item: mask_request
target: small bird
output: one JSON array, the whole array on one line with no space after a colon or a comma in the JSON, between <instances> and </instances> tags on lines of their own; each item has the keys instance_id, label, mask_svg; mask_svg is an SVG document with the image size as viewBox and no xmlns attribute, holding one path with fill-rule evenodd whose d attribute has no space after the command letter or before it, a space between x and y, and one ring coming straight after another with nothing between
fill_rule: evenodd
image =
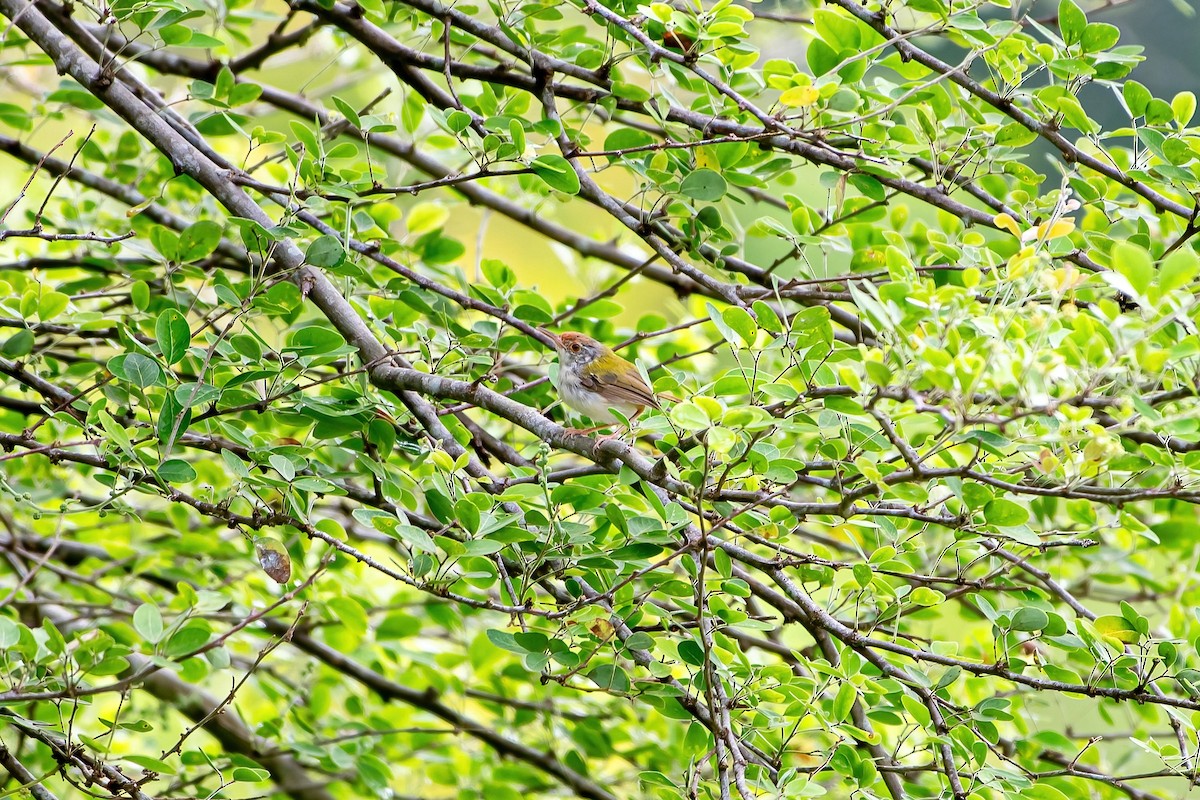
<instances>
[{"instance_id":1,"label":"small bird","mask_svg":"<svg viewBox=\"0 0 1200 800\"><path fill-rule=\"evenodd\" d=\"M643 378L634 364L618 355L609 347L585 335L574 332L567 332L560 335L541 329L554 341L560 364L558 387L561 398L565 405L595 421L607 423L586 429L571 429L576 434L590 433L620 421L611 409L616 409L631 422L647 407L661 408L659 398Z\"/></svg>"}]
</instances>

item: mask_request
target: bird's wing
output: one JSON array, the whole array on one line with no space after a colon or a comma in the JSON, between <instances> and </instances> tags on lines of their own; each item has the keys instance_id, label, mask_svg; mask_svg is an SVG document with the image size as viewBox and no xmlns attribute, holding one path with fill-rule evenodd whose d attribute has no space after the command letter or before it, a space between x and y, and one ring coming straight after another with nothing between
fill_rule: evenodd
<instances>
[{"instance_id":1,"label":"bird's wing","mask_svg":"<svg viewBox=\"0 0 1200 800\"><path fill-rule=\"evenodd\" d=\"M610 371L600 371L584 377L581 382L583 386L591 391L601 393L616 400L634 405L660 408L659 400L653 391L635 370L622 372Z\"/></svg>"}]
</instances>

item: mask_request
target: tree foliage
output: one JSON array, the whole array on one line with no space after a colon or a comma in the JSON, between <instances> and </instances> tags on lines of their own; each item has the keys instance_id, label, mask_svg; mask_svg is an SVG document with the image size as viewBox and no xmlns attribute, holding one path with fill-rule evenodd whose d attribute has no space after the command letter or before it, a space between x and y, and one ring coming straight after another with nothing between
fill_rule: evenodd
<instances>
[{"instance_id":1,"label":"tree foliage","mask_svg":"<svg viewBox=\"0 0 1200 800\"><path fill-rule=\"evenodd\" d=\"M1197 779L1200 648L1196 562L1198 438L1200 138L1192 92L1161 99L1135 79L1141 55L1095 7L975 0L837 0L785 9L717 2L345 0L246 2L0 0L7 97L0 104L0 144L9 178L0 225L0 764L35 796L382 798L1027 798L1176 797ZM639 439L601 441L575 433L555 400L556 368L543 327L579 330L621 348L672 401L638 421ZM1094 119L1111 106L1123 121L1107 130Z\"/></svg>"}]
</instances>

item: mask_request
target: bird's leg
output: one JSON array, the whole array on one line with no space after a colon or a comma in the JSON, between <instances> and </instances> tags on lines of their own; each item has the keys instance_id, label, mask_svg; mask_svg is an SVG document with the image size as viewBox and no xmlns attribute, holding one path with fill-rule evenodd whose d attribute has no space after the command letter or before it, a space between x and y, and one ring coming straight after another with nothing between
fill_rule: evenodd
<instances>
[{"instance_id":1,"label":"bird's leg","mask_svg":"<svg viewBox=\"0 0 1200 800\"><path fill-rule=\"evenodd\" d=\"M618 426L618 429L610 433L596 437L597 444L623 436L628 429L622 426Z\"/></svg>"},{"instance_id":2,"label":"bird's leg","mask_svg":"<svg viewBox=\"0 0 1200 800\"><path fill-rule=\"evenodd\" d=\"M609 426L606 425L600 425L587 428L566 428L566 433L573 435L588 435Z\"/></svg>"},{"instance_id":3,"label":"bird's leg","mask_svg":"<svg viewBox=\"0 0 1200 800\"><path fill-rule=\"evenodd\" d=\"M625 432L631 432L633 428L633 424L644 409L644 407L638 407L635 411L629 418L629 426L619 426L614 432L597 437L597 444L605 441L623 436Z\"/></svg>"}]
</instances>

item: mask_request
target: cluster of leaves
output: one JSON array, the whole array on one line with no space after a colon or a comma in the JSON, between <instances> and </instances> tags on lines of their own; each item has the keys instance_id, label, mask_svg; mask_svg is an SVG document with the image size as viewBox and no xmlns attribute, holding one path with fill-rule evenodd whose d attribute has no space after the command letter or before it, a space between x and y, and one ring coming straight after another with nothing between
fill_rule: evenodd
<instances>
[{"instance_id":1,"label":"cluster of leaves","mask_svg":"<svg viewBox=\"0 0 1200 800\"><path fill-rule=\"evenodd\" d=\"M218 16L174 0L119 1L98 14L52 1L1 0L4 66L28 70L28 105L0 103L0 147L29 178L0 209L0 468L0 761L21 784L74 797L100 789L133 797L283 795L311 800L345 797L877 797L1028 798L1171 796L1199 777L1200 641L1194 550L1200 456L1197 213L1200 149L1193 93L1160 99L1130 75L1142 57L1112 26L1073 2L1013 10L1005 0L830 1L794 15L731 3L294 1L278 13L231 1ZM544 327L578 330L621 348L672 401L638 421L638 440L599 442L566 430ZM1104 131L1079 98L1086 84L1111 88L1129 122ZM776 36L804 39L804 63L761 55Z\"/></svg>"}]
</instances>

